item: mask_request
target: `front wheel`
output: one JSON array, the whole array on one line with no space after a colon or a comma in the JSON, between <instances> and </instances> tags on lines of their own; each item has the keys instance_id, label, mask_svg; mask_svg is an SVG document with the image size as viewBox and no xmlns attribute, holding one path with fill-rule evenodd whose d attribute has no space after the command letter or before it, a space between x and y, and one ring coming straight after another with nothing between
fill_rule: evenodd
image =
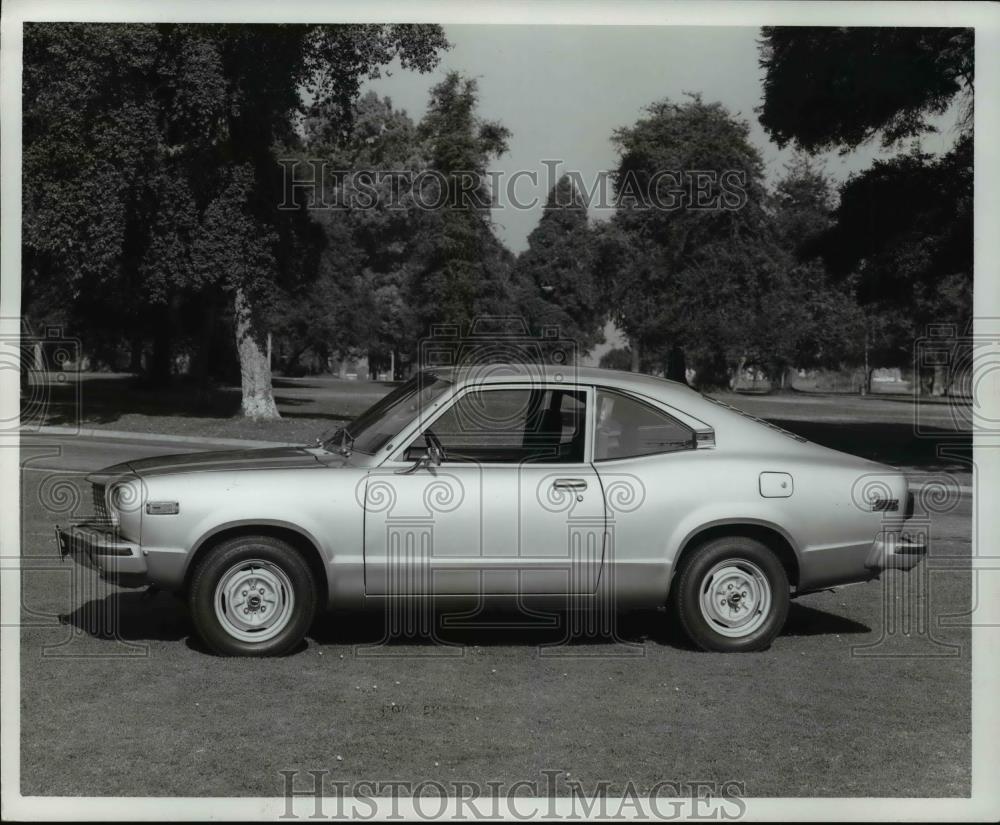
<instances>
[{"instance_id":1,"label":"front wheel","mask_svg":"<svg viewBox=\"0 0 1000 825\"><path fill-rule=\"evenodd\" d=\"M680 622L691 641L704 650L726 652L767 650L784 625L789 607L789 582L782 563L766 545L746 537L733 536L714 539L695 549L677 572L674 583L674 606Z\"/></svg>"},{"instance_id":2,"label":"front wheel","mask_svg":"<svg viewBox=\"0 0 1000 825\"><path fill-rule=\"evenodd\" d=\"M222 655L241 656L278 656L287 653L302 641L313 619L316 609L316 587L308 565L296 550L284 542L267 536L247 536L229 540L212 550L195 572L190 585L190 603L193 620L198 634L211 649Z\"/></svg>"}]
</instances>

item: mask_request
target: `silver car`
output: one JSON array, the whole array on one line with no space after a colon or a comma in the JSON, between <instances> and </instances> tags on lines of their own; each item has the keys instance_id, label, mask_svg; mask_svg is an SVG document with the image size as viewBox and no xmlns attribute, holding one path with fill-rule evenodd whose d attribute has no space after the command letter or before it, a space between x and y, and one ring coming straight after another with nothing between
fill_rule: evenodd
<instances>
[{"instance_id":1,"label":"silver car","mask_svg":"<svg viewBox=\"0 0 1000 825\"><path fill-rule=\"evenodd\" d=\"M229 655L280 655L299 645L320 608L428 609L498 599L522 609L612 610L667 605L695 645L715 651L765 650L784 626L790 597L834 585L866 581L891 568L909 570L926 555L926 537L905 530L914 502L903 474L892 468L819 446L672 382L638 374L563 366L491 366L424 370L317 445L159 457L119 464L92 475L95 517L57 532L61 551L126 587L149 583L185 595L198 633L211 650Z\"/></svg>"}]
</instances>

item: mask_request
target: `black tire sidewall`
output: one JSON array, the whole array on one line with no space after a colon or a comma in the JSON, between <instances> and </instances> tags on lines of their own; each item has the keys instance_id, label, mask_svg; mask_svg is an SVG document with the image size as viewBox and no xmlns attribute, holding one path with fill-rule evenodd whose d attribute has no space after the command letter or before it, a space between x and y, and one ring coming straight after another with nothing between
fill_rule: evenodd
<instances>
[{"instance_id":1,"label":"black tire sidewall","mask_svg":"<svg viewBox=\"0 0 1000 825\"><path fill-rule=\"evenodd\" d=\"M749 537L734 536L713 539L698 547L685 559L674 580L673 603L678 618L689 639L702 650L724 652L744 652L766 650L785 625L790 600L788 578L782 563L766 545ZM763 571L771 586L771 608L767 618L761 627L746 637L732 638L718 633L702 615L699 599L699 590L704 577L714 565L727 559L751 561Z\"/></svg>"},{"instance_id":2,"label":"black tire sidewall","mask_svg":"<svg viewBox=\"0 0 1000 825\"><path fill-rule=\"evenodd\" d=\"M309 566L297 550L279 539L263 536L248 536L228 540L211 550L199 564L192 577L190 588L190 610L197 633L204 643L216 653L227 656L279 656L289 653L302 641L314 618L317 604L317 588ZM283 630L274 638L258 643L246 642L232 637L223 627L215 614L214 597L216 587L224 574L242 560L259 559L275 564L283 570L290 580L294 595L293 615Z\"/></svg>"}]
</instances>

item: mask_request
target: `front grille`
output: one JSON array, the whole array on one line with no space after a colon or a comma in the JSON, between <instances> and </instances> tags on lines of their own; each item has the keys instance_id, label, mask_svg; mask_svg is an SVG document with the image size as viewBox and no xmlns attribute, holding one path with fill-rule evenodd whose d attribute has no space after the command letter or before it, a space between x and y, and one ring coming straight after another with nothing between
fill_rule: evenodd
<instances>
[{"instance_id":1,"label":"front grille","mask_svg":"<svg viewBox=\"0 0 1000 825\"><path fill-rule=\"evenodd\" d=\"M95 516L98 521L108 522L109 518L106 503L105 485L96 483L92 485L94 510Z\"/></svg>"}]
</instances>

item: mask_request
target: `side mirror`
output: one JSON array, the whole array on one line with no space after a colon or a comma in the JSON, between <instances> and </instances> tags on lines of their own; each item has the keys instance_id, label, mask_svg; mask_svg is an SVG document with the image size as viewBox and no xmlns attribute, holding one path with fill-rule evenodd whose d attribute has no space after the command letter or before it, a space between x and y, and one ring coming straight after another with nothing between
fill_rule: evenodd
<instances>
[{"instance_id":1,"label":"side mirror","mask_svg":"<svg viewBox=\"0 0 1000 825\"><path fill-rule=\"evenodd\" d=\"M436 439L425 436L426 453L417 458L413 465L404 470L397 471L397 474L411 474L419 470L433 466L440 466L444 458L443 450Z\"/></svg>"},{"instance_id":2,"label":"side mirror","mask_svg":"<svg viewBox=\"0 0 1000 825\"><path fill-rule=\"evenodd\" d=\"M434 441L427 439L427 453L425 457L428 461L428 463L437 466L441 465L444 457L443 452L438 444Z\"/></svg>"}]
</instances>

